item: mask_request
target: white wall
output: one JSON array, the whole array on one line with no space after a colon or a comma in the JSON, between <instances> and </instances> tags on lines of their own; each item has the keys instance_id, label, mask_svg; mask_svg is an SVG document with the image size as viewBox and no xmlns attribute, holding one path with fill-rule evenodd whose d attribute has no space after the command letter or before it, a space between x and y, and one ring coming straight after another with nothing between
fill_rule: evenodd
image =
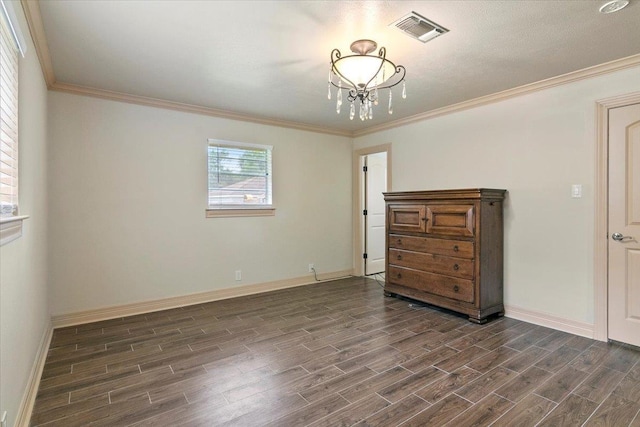
<instances>
[{"instance_id":1,"label":"white wall","mask_svg":"<svg viewBox=\"0 0 640 427\"><path fill-rule=\"evenodd\" d=\"M356 138L354 149L386 143L393 143L392 184L395 191L485 187L508 189L505 209L505 304L581 322L593 323L593 269L595 114L595 100L635 91L640 88L640 68L635 68L552 88L496 103ZM570 192L571 184L582 184L584 194L582 199L571 199Z\"/></svg>"},{"instance_id":2,"label":"white wall","mask_svg":"<svg viewBox=\"0 0 640 427\"><path fill-rule=\"evenodd\" d=\"M314 263L319 274L351 269L351 146L349 138L248 123L60 93L50 93L50 207L51 227L50 256L53 314L62 314L265 282L307 276L308 263ZM273 177L275 217L205 218L207 199L207 138L273 145ZM234 281L234 270L242 270L242 282Z\"/></svg>"},{"instance_id":3,"label":"white wall","mask_svg":"<svg viewBox=\"0 0 640 427\"><path fill-rule=\"evenodd\" d=\"M49 315L47 297L47 191L46 171L47 144L46 137L47 115L47 91L34 47L31 42L20 4L16 2L14 6L20 20L24 35L29 45L26 58L19 62L19 205L21 214L31 216L23 223L23 236L0 248L0 412L7 410L9 427L14 424L37 354L39 346L49 327Z\"/></svg>"}]
</instances>

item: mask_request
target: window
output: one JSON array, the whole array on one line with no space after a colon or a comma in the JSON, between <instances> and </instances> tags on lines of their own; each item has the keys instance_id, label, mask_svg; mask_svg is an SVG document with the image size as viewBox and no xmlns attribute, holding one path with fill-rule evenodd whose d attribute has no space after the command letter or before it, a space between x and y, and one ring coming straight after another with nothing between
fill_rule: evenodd
<instances>
[{"instance_id":1,"label":"window","mask_svg":"<svg viewBox=\"0 0 640 427\"><path fill-rule=\"evenodd\" d=\"M4 12L4 3L3 5L2 21L0 27L0 53L1 57L0 66L0 217L16 216L18 212L18 54L12 33L11 26Z\"/></svg>"},{"instance_id":2,"label":"window","mask_svg":"<svg viewBox=\"0 0 640 427\"><path fill-rule=\"evenodd\" d=\"M22 220L28 217L18 215L18 88L19 52L24 56L26 46L11 2L0 0L0 246L10 242L21 236L22 232Z\"/></svg>"},{"instance_id":3,"label":"window","mask_svg":"<svg viewBox=\"0 0 640 427\"><path fill-rule=\"evenodd\" d=\"M210 139L208 147L208 205L207 216L240 216L273 215L274 211L272 204L272 147L263 145L233 142Z\"/></svg>"}]
</instances>

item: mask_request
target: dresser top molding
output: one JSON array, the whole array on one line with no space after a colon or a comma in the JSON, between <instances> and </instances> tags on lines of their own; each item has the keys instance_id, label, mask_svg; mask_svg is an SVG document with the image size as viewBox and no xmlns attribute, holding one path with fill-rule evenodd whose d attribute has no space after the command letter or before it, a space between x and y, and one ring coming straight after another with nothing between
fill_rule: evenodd
<instances>
[{"instance_id":1,"label":"dresser top molding","mask_svg":"<svg viewBox=\"0 0 640 427\"><path fill-rule=\"evenodd\" d=\"M502 189L473 188L471 189L457 189L430 191L417 191L395 192L387 192L383 193L385 201L401 201L427 199L435 200L436 199L485 199L503 200L507 191Z\"/></svg>"}]
</instances>

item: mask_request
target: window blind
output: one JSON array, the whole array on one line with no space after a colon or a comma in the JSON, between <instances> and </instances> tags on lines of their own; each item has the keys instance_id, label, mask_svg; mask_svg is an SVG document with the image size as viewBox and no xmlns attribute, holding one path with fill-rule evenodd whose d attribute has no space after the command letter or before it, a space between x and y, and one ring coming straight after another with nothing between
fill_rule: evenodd
<instances>
[{"instance_id":1,"label":"window blind","mask_svg":"<svg viewBox=\"0 0 640 427\"><path fill-rule=\"evenodd\" d=\"M259 145L227 142L210 140L208 150L208 204L210 208L239 207L259 207L272 206L272 147Z\"/></svg>"},{"instance_id":2,"label":"window blind","mask_svg":"<svg viewBox=\"0 0 640 427\"><path fill-rule=\"evenodd\" d=\"M18 214L18 50L13 36L13 32L4 13L0 17L0 145L0 217L14 216Z\"/></svg>"}]
</instances>

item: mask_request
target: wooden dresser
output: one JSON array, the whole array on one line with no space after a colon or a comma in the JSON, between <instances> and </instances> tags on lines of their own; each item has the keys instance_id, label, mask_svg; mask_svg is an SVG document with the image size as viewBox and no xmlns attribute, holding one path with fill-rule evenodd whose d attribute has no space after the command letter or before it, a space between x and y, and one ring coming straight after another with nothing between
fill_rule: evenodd
<instances>
[{"instance_id":1,"label":"wooden dresser","mask_svg":"<svg viewBox=\"0 0 640 427\"><path fill-rule=\"evenodd\" d=\"M466 314L472 322L484 323L489 315L496 313L504 314L503 299L503 201L507 190L489 189L464 189L456 190L397 192L384 193L386 204L386 272L385 295L390 296L400 295Z\"/></svg>"}]
</instances>

